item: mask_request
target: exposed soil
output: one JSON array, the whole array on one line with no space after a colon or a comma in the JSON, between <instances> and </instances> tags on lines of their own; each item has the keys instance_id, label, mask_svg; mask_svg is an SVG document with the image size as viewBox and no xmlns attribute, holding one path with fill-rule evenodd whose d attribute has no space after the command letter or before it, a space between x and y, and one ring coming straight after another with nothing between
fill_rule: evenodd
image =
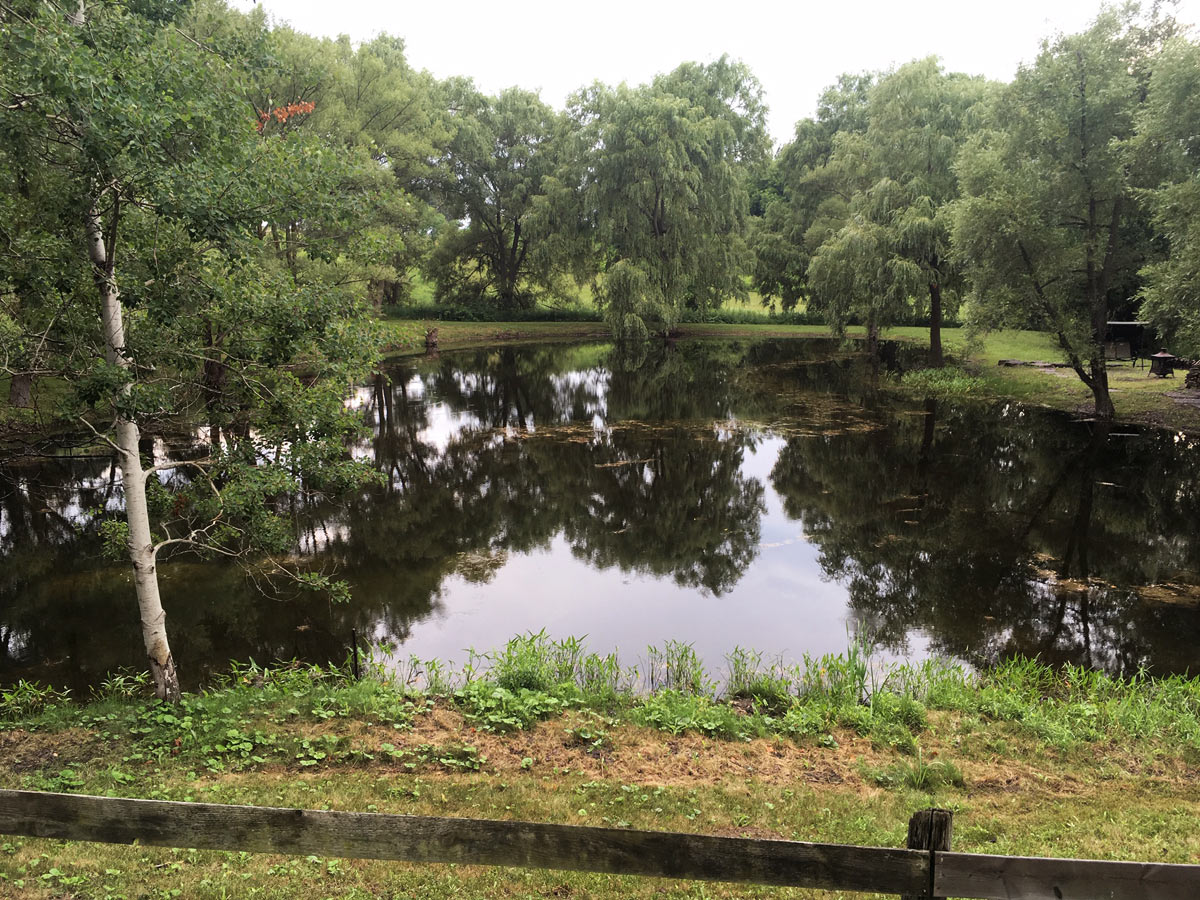
<instances>
[{"instance_id":1,"label":"exposed soil","mask_svg":"<svg viewBox=\"0 0 1200 900\"><path fill-rule=\"evenodd\" d=\"M1200 410L1200 391L1185 389L1180 391L1174 391L1166 393L1165 396L1171 398L1178 404L1191 407Z\"/></svg>"},{"instance_id":2,"label":"exposed soil","mask_svg":"<svg viewBox=\"0 0 1200 900\"><path fill-rule=\"evenodd\" d=\"M803 746L786 739L760 739L743 743L715 740L695 734L673 735L625 724L609 729L609 735L598 749L574 739L566 730L576 720L570 715L538 724L529 730L500 735L475 730L456 710L440 707L416 719L411 730L397 733L394 729L362 729L356 737L362 745L376 748L385 741L400 749L414 749L422 745L468 744L488 759L481 769L498 774L526 771L524 759L534 760L530 771L536 775L556 768L592 777L662 785L714 784L749 778L768 783L790 783L800 780L816 785L838 785L862 782L858 773L859 759L892 758L874 751L869 740L851 734L839 735L840 746L837 750ZM329 723L320 730L346 734L339 724Z\"/></svg>"},{"instance_id":3,"label":"exposed soil","mask_svg":"<svg viewBox=\"0 0 1200 900\"><path fill-rule=\"evenodd\" d=\"M76 728L52 733L27 732L23 730L0 731L0 769L16 774L29 774L43 772L55 772L73 764L89 761L102 754L103 744L95 734L83 729Z\"/></svg>"}]
</instances>

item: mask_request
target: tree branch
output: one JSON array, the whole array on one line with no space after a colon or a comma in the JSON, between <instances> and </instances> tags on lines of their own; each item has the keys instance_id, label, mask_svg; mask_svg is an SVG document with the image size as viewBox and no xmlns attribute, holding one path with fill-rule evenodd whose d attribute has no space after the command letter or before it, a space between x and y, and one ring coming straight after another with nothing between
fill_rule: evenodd
<instances>
[{"instance_id":1,"label":"tree branch","mask_svg":"<svg viewBox=\"0 0 1200 900\"><path fill-rule=\"evenodd\" d=\"M121 447L107 436L98 431L83 415L77 417L98 439L102 441L119 454L123 455L123 451Z\"/></svg>"}]
</instances>

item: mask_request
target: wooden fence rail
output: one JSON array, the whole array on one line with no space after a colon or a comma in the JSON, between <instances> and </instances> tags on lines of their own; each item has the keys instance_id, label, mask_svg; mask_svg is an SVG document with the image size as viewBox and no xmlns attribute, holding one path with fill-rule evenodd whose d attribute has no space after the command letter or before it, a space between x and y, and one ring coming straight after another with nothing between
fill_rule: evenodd
<instances>
[{"instance_id":1,"label":"wooden fence rail","mask_svg":"<svg viewBox=\"0 0 1200 900\"><path fill-rule=\"evenodd\" d=\"M1200 866L992 856L949 852L950 813L926 810L914 816L906 850L519 822L221 805L0 790L0 834L95 842L336 857L526 867L893 894L916 898L945 897L1068 900L1190 900L1200 897Z\"/></svg>"}]
</instances>

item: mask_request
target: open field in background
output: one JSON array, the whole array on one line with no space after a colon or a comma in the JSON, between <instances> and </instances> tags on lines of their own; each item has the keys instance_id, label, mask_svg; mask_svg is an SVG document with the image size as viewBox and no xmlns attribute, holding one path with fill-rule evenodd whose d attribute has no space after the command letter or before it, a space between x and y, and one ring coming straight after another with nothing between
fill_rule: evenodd
<instances>
[{"instance_id":1,"label":"open field in background","mask_svg":"<svg viewBox=\"0 0 1200 900\"><path fill-rule=\"evenodd\" d=\"M422 306L435 303L435 285L418 270L413 268L407 275L409 304ZM581 285L575 284L572 279L569 284L566 301L582 309L589 310L596 310L592 284L586 283ZM726 297L721 306L725 309L742 309L765 313L767 308L763 305L761 295L756 291L748 290L745 299ZM748 276L743 283L749 288L750 281Z\"/></svg>"},{"instance_id":2,"label":"open field in background","mask_svg":"<svg viewBox=\"0 0 1200 900\"><path fill-rule=\"evenodd\" d=\"M933 803L954 810L956 851L1193 863L1200 858L1200 797L1193 788L1200 771L1200 679L1118 680L1076 669L1056 670L1019 660L977 677L945 664L883 667L860 648L781 669L752 654L730 654L727 688L716 690L680 645L668 645L652 667L660 688L652 694L631 694L615 659L583 655L578 643L529 636L476 660L473 672L420 663L420 690L378 669L356 682L345 667L236 668L225 684L173 707L141 698L138 678L117 675L85 706L27 689L0 695L0 787L208 802L505 819L901 847L910 813ZM828 894L567 873L173 850L0 837L0 897L256 897L275 898L473 897L832 896Z\"/></svg>"}]
</instances>

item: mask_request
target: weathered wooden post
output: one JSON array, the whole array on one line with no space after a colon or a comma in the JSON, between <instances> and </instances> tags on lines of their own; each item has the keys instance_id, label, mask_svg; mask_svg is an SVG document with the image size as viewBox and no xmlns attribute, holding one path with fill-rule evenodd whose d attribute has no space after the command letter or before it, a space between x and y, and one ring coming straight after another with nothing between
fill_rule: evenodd
<instances>
[{"instance_id":1,"label":"weathered wooden post","mask_svg":"<svg viewBox=\"0 0 1200 900\"><path fill-rule=\"evenodd\" d=\"M902 895L902 900L921 900L932 897L935 871L935 851L947 851L951 850L953 813L949 810L933 808L919 811L913 814L909 823L907 841L907 849L928 850L930 855L929 878L929 887L925 895ZM934 900L945 900L945 898L934 898Z\"/></svg>"}]
</instances>

